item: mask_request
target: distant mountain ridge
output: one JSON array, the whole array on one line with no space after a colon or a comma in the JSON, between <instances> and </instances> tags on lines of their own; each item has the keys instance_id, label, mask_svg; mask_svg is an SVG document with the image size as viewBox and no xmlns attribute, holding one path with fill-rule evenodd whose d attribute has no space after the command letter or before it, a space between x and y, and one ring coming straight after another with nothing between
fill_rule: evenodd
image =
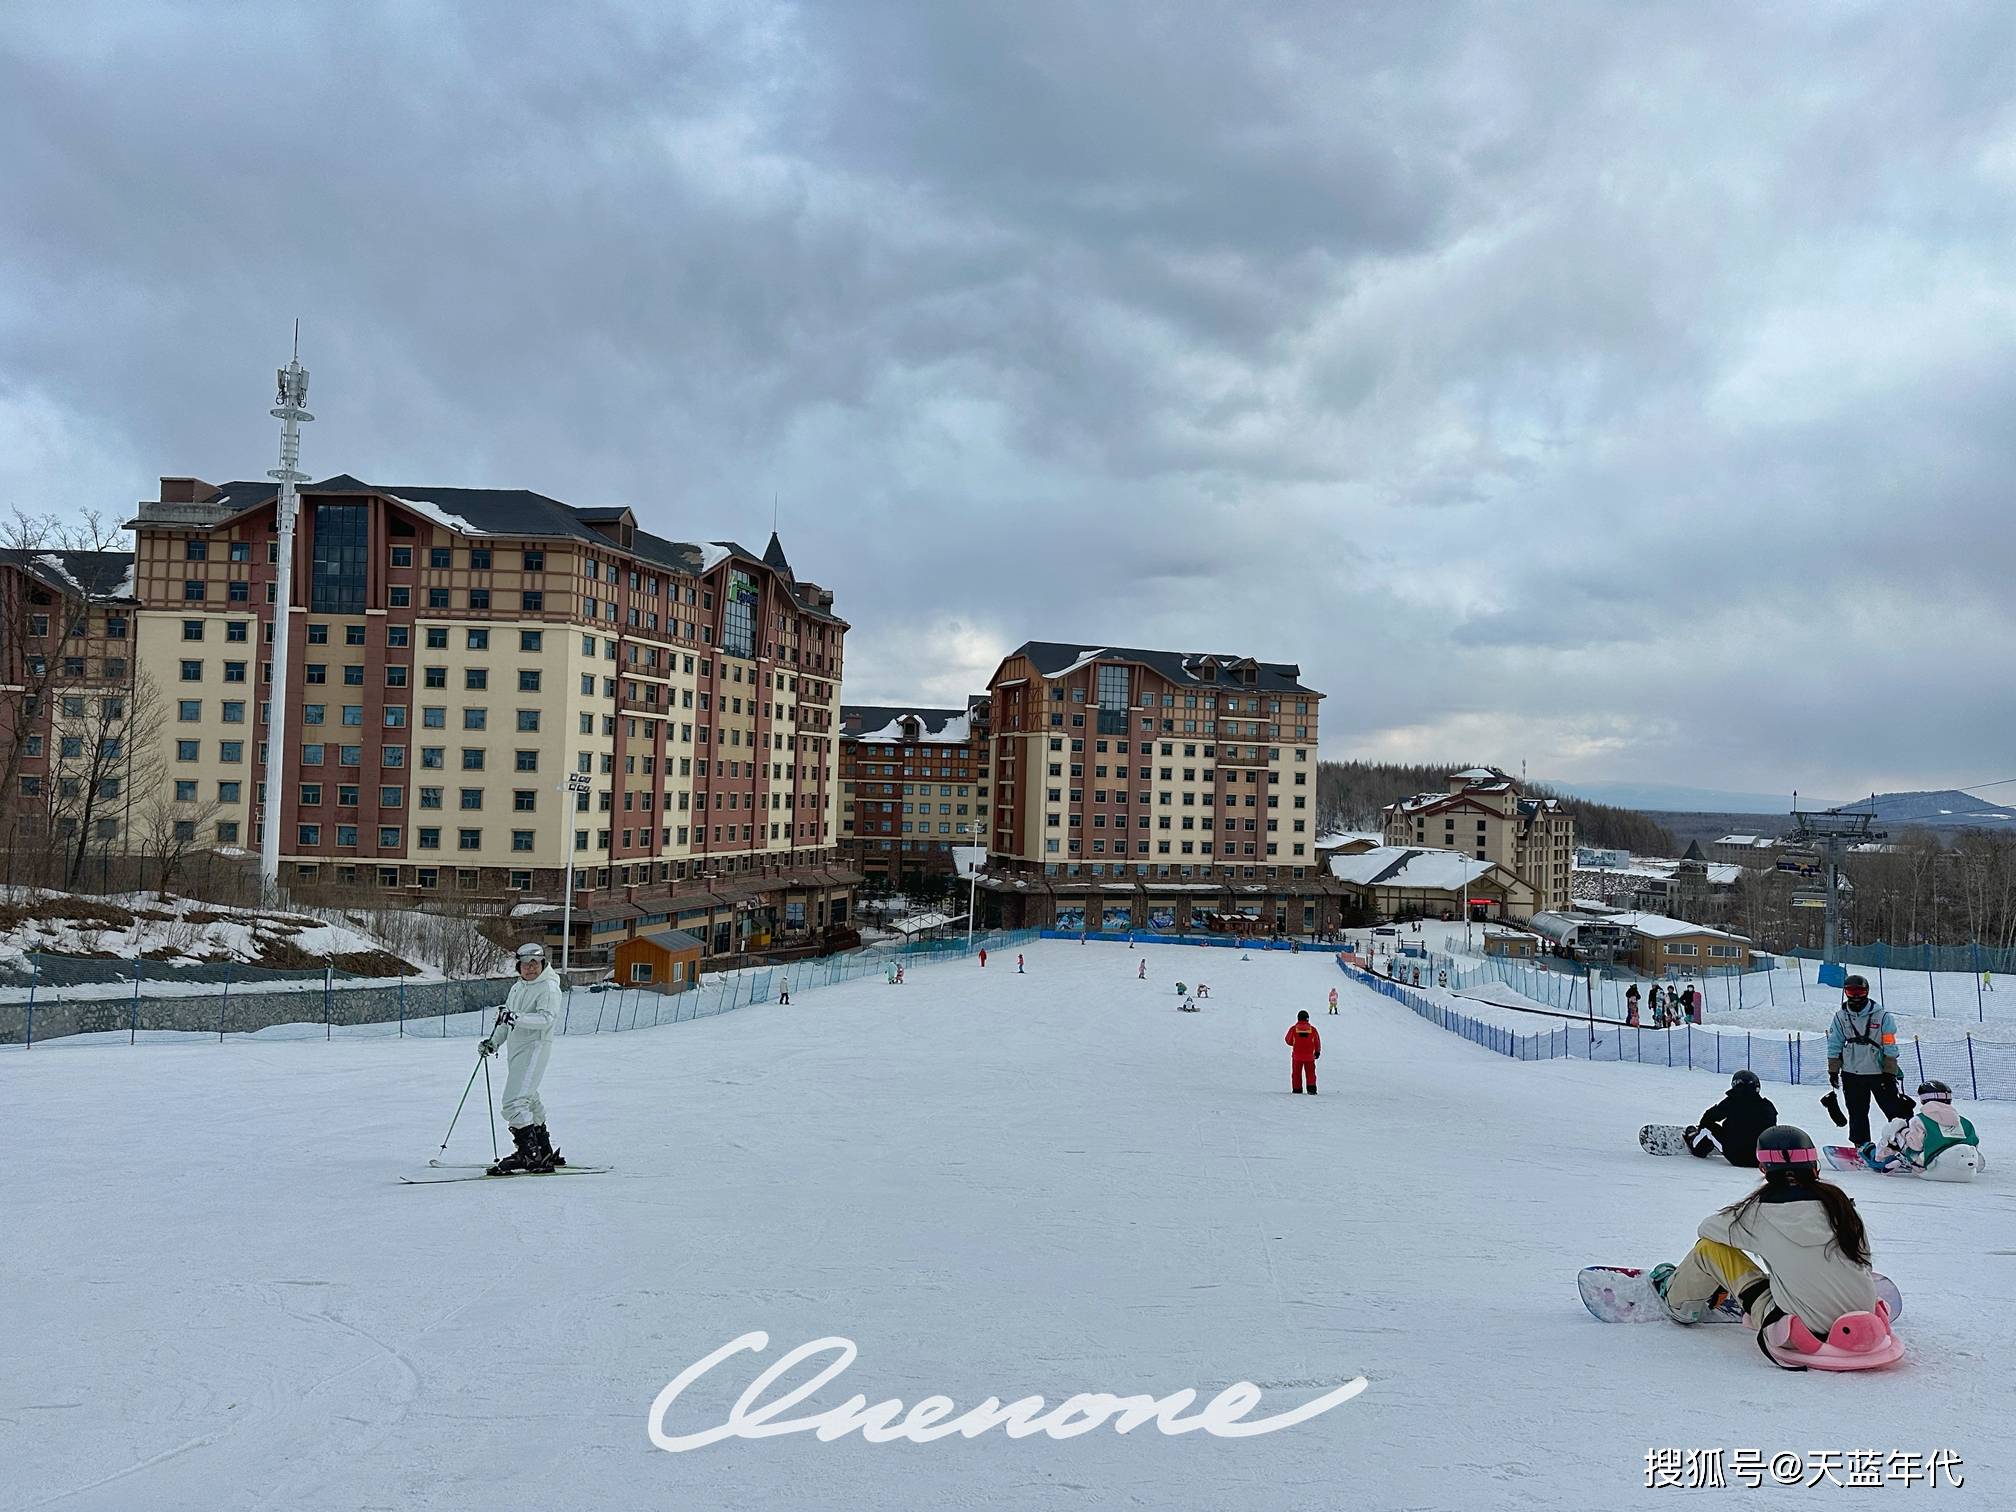
<instances>
[{"instance_id":1,"label":"distant mountain ridge","mask_svg":"<svg viewBox=\"0 0 2016 1512\"><path fill-rule=\"evenodd\" d=\"M2016 783L2002 803L1956 790L1918 790L1882 793L1870 798L1836 800L1799 794L1796 807L1807 812L1833 808L1872 808L1880 824L1911 824L1940 829L2016 826ZM1625 781L1551 782L1553 790L1659 815L1768 815L1788 821L1794 807L1793 794L1769 795Z\"/></svg>"},{"instance_id":2,"label":"distant mountain ridge","mask_svg":"<svg viewBox=\"0 0 2016 1512\"><path fill-rule=\"evenodd\" d=\"M1789 814L1793 805L1791 793L1775 795L1716 790L1675 785L1621 781L1590 781L1568 782L1549 780L1547 785L1558 792L1584 797L1593 801L1646 811L1664 812ZM1834 807L1835 803L1819 798L1808 799L1802 795L1799 806L1807 808Z\"/></svg>"}]
</instances>

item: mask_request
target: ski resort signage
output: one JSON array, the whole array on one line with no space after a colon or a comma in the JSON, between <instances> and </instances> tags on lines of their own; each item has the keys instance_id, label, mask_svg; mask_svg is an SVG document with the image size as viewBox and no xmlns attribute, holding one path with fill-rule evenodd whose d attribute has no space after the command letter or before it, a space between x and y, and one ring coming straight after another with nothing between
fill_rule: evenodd
<instances>
[{"instance_id":1,"label":"ski resort signage","mask_svg":"<svg viewBox=\"0 0 2016 1512\"><path fill-rule=\"evenodd\" d=\"M1188 1387L1161 1397L1090 1392L1074 1394L1051 1408L1043 1396L1031 1395L1004 1404L994 1396L963 1412L948 1396L927 1396L908 1407L896 1397L872 1404L859 1393L832 1407L800 1417L784 1417L848 1369L858 1356L857 1346L845 1337L829 1336L798 1346L764 1370L738 1398L724 1423L686 1433L667 1432L666 1417L675 1402L694 1383L736 1354L766 1350L769 1335L755 1330L733 1340L683 1370L652 1401L647 1428L653 1446L671 1454L685 1452L735 1438L760 1439L809 1432L827 1443L858 1431L865 1442L924 1444L954 1436L973 1439L999 1427L1012 1439L1044 1435L1056 1440L1075 1438L1108 1426L1121 1435L1152 1422L1163 1435L1175 1436L1200 1430L1215 1437L1249 1438L1281 1431L1316 1418L1364 1392L1369 1382L1362 1375L1287 1411L1256 1419L1246 1416L1262 1401L1262 1388L1245 1380L1230 1385L1193 1412L1199 1392ZM770 1394L797 1368L826 1354L833 1357L810 1378L771 1399Z\"/></svg>"}]
</instances>

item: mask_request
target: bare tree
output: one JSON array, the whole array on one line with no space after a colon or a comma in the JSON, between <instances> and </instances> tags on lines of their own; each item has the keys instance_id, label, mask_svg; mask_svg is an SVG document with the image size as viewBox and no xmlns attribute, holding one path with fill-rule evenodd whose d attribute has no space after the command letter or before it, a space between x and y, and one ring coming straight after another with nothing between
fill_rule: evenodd
<instances>
[{"instance_id":1,"label":"bare tree","mask_svg":"<svg viewBox=\"0 0 2016 1512\"><path fill-rule=\"evenodd\" d=\"M207 848L204 838L223 809L219 803L176 803L166 782L150 781L138 798L135 816L127 840L128 848L142 861L143 873L152 872L156 891L170 893L191 856Z\"/></svg>"},{"instance_id":2,"label":"bare tree","mask_svg":"<svg viewBox=\"0 0 2016 1512\"><path fill-rule=\"evenodd\" d=\"M54 694L50 732L51 752L48 798L52 832L63 845L65 888L76 889L94 840L107 851L115 840L128 850L133 804L153 799L161 786L161 704L152 681L135 678L122 688L64 688Z\"/></svg>"},{"instance_id":3,"label":"bare tree","mask_svg":"<svg viewBox=\"0 0 2016 1512\"><path fill-rule=\"evenodd\" d=\"M0 804L11 804L18 795L18 777L35 735L45 726L56 686L84 652L88 636L103 631L107 608L131 595L130 577L122 569L124 531L93 510L66 524L51 517L31 516L17 509L0 524Z\"/></svg>"}]
</instances>

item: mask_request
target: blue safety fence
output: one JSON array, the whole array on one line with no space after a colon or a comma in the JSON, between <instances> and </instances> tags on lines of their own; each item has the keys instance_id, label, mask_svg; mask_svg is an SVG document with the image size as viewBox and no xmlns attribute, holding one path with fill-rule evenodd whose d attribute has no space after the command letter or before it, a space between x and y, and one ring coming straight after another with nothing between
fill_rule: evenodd
<instances>
[{"instance_id":1,"label":"blue safety fence","mask_svg":"<svg viewBox=\"0 0 2016 1512\"><path fill-rule=\"evenodd\" d=\"M0 1048L58 1043L157 1042L253 1035L277 1039L356 1037L481 1037L509 991L512 979L348 981L330 971L310 980L242 968L216 981L151 984L143 962L132 962L133 982L46 987L34 978L19 1000L0 1003ZM568 991L558 1032L571 1035L625 1031L710 1017L757 1003L774 1002L787 985L793 997L841 982L924 967L969 955L964 935L884 950L862 950L779 965L726 971L679 992L600 985ZM1036 938L1035 930L978 934L969 949L1011 950Z\"/></svg>"},{"instance_id":2,"label":"blue safety fence","mask_svg":"<svg viewBox=\"0 0 2016 1512\"><path fill-rule=\"evenodd\" d=\"M1811 961L1831 960L1832 963L1878 970L1917 972L2016 974L2016 948L1986 946L1976 943L1949 945L1918 944L1903 947L1875 941L1866 945L1837 947L1830 958L1824 950L1808 947L1797 948L1787 953Z\"/></svg>"},{"instance_id":3,"label":"blue safety fence","mask_svg":"<svg viewBox=\"0 0 2016 1512\"><path fill-rule=\"evenodd\" d=\"M1137 945L1176 945L1269 950L1294 953L1306 948L1300 940L1287 937L1260 937L1203 933L1179 934L1148 931L1132 932L1074 931L1043 928L1039 933L1041 938L1079 942L1122 943Z\"/></svg>"},{"instance_id":4,"label":"blue safety fence","mask_svg":"<svg viewBox=\"0 0 2016 1512\"><path fill-rule=\"evenodd\" d=\"M1563 1023L1529 1034L1439 1005L1411 986L1366 972L1351 956L1335 957L1344 974L1451 1033L1509 1058L1526 1061L1574 1058L1708 1071L1725 1075L1743 1068L1753 1069L1761 1079L1799 1086L1826 1085L1825 1037L1791 1032L1724 1032L1689 1024L1663 1029L1606 1022ZM1955 1040L1913 1039L1899 1048L1906 1084L1935 1078L1946 1082L1961 1096L1987 1100L2016 1100L2016 1044L1980 1039L1968 1033Z\"/></svg>"}]
</instances>

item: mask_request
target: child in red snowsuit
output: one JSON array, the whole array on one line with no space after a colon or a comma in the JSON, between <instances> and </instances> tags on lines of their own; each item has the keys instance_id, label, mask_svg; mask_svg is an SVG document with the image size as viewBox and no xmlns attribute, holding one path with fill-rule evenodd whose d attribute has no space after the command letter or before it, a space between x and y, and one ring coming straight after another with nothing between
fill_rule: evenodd
<instances>
[{"instance_id":1,"label":"child in red snowsuit","mask_svg":"<svg viewBox=\"0 0 2016 1512\"><path fill-rule=\"evenodd\" d=\"M1298 1094L1303 1093L1305 1078L1308 1094L1317 1094L1315 1061L1320 1057L1320 1035L1315 1026L1309 1022L1309 1013L1305 1010L1299 1012L1297 1022L1287 1032L1284 1041L1291 1049L1291 1091Z\"/></svg>"}]
</instances>

